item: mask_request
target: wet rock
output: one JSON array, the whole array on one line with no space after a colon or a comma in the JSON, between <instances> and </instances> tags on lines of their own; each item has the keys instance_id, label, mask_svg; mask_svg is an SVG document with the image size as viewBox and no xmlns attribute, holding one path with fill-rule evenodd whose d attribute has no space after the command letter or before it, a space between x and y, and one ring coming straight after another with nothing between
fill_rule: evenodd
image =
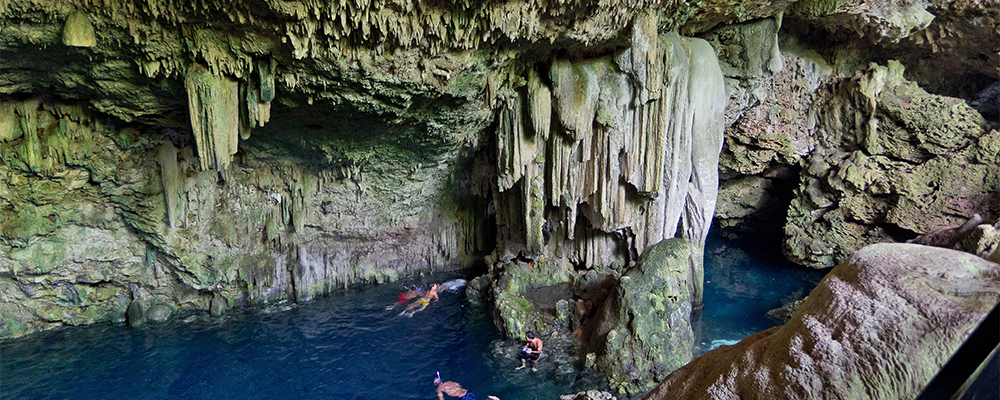
<instances>
[{"instance_id":1,"label":"wet rock","mask_svg":"<svg viewBox=\"0 0 1000 400\"><path fill-rule=\"evenodd\" d=\"M683 239L668 239L649 248L637 264L623 275L595 319L595 328L588 344L597 354L595 367L607 376L612 387L619 392L633 395L647 391L671 372L690 361L693 353L693 334L690 318L692 310L688 280L692 279L685 262L691 250Z\"/></svg>"},{"instance_id":2,"label":"wet rock","mask_svg":"<svg viewBox=\"0 0 1000 400\"><path fill-rule=\"evenodd\" d=\"M911 244L890 243L866 246L847 261L835 267L809 295L789 323L749 336L733 346L725 346L709 352L674 372L645 397L649 400L672 399L723 399L756 398L808 399L823 398L914 398L949 359L1000 298L1000 265L954 250Z\"/></svg>"},{"instance_id":3,"label":"wet rock","mask_svg":"<svg viewBox=\"0 0 1000 400\"><path fill-rule=\"evenodd\" d=\"M589 390L584 392L580 392L576 394L564 395L560 396L558 400L617 400L617 398L610 393L601 391L593 390Z\"/></svg>"},{"instance_id":4,"label":"wet rock","mask_svg":"<svg viewBox=\"0 0 1000 400\"><path fill-rule=\"evenodd\" d=\"M214 294L210 302L209 308L209 312L212 317L218 317L223 315L229 307L228 302L222 295Z\"/></svg>"},{"instance_id":5,"label":"wet rock","mask_svg":"<svg viewBox=\"0 0 1000 400\"><path fill-rule=\"evenodd\" d=\"M131 327L136 328L140 327L145 324L145 311L144 306L141 301L137 300L133 300L129 305L127 309L126 316L126 320L127 324Z\"/></svg>"}]
</instances>

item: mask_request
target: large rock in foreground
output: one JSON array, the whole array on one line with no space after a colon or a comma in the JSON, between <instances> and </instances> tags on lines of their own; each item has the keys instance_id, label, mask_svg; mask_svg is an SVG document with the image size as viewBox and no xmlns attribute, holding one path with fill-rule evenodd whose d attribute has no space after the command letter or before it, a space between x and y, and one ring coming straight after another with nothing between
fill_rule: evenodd
<instances>
[{"instance_id":1,"label":"large rock in foreground","mask_svg":"<svg viewBox=\"0 0 1000 400\"><path fill-rule=\"evenodd\" d=\"M671 374L644 399L806 399L915 398L1000 298L1000 265L959 251L909 244L875 244L861 249L848 261L834 268L810 295L788 324L755 334L732 346L726 346L710 352Z\"/></svg>"}]
</instances>

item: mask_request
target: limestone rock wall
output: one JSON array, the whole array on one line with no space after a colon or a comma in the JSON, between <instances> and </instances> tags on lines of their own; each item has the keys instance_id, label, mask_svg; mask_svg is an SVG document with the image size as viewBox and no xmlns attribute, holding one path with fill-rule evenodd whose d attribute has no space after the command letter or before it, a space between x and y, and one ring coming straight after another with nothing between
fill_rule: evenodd
<instances>
[{"instance_id":1,"label":"limestone rock wall","mask_svg":"<svg viewBox=\"0 0 1000 400\"><path fill-rule=\"evenodd\" d=\"M1000 173L995 150L998 131L989 131L981 115L961 100L928 94L913 83L904 80L902 66L896 62L885 66L872 66L868 71L828 87L828 95L812 111L816 125L816 148L804 161L801 182L788 212L785 252L793 260L813 267L829 267L846 258L856 250L869 243L905 240L901 232L926 233L940 226L958 225L977 212L988 221L995 221L999 213Z\"/></svg>"},{"instance_id":2,"label":"limestone rock wall","mask_svg":"<svg viewBox=\"0 0 1000 400\"><path fill-rule=\"evenodd\" d=\"M225 173L203 169L189 138L169 129L157 131L140 125L119 126L95 119L84 108L25 101L0 103L0 242L0 293L0 333L7 338L54 326L122 320L131 303L130 323L137 325L146 319L161 321L178 312L211 309L214 313L259 302L286 300L303 301L358 282L388 281L421 271L450 269L471 265L473 255L484 250L474 234L482 229L481 204L456 190L457 182L468 181L468 174L452 166L462 158L457 146L441 147L421 156L383 147L408 134L376 123L364 133L388 137L367 150L389 152L381 162L363 158L330 142L307 142L293 132L300 127L280 118L272 129L284 132L244 143ZM289 139L299 147L289 154L278 151ZM330 135L351 127L328 124Z\"/></svg>"},{"instance_id":3,"label":"limestone rock wall","mask_svg":"<svg viewBox=\"0 0 1000 400\"><path fill-rule=\"evenodd\" d=\"M136 300L160 316L164 307L206 309L211 298L231 306L260 299L306 299L349 282L392 279L395 274L464 265L489 252L495 280L515 258L552 266L551 276L568 280L573 268L620 274L650 244L678 235L696 246L690 261L693 297L700 298L700 244L713 218L721 130L728 127L721 163L723 226L777 226L787 218L788 255L816 268L833 265L867 242L904 239L977 212L995 219L997 133L957 99L926 95L902 78L891 58L906 66L909 79L942 94L967 96L1000 77L997 7L980 1L647 1L545 0L521 2L384 0L228 2L0 0L0 144L2 151L0 278L5 281L10 332L111 318ZM78 235L92 237L99 249L60 250Z\"/></svg>"}]
</instances>

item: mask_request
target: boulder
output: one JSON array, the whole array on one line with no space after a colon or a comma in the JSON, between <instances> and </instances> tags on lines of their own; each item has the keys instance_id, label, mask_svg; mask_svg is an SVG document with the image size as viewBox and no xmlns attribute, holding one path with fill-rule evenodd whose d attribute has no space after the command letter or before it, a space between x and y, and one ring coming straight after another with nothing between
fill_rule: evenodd
<instances>
[{"instance_id":1,"label":"boulder","mask_svg":"<svg viewBox=\"0 0 1000 400\"><path fill-rule=\"evenodd\" d=\"M801 305L788 324L755 334L732 346L725 346L709 352L674 372L644 399L804 399L915 398L954 353L1000 298L1000 265L963 252L914 244L890 243L865 246L847 261L834 268Z\"/></svg>"},{"instance_id":2,"label":"boulder","mask_svg":"<svg viewBox=\"0 0 1000 400\"><path fill-rule=\"evenodd\" d=\"M652 246L640 257L639 262L622 276L596 317L589 347L597 353L595 367L608 377L611 386L620 392L632 395L647 391L672 371L690 361L693 353L693 334L690 321L692 306L688 280L693 279L685 264L691 250L685 239L674 238L662 241Z\"/></svg>"}]
</instances>

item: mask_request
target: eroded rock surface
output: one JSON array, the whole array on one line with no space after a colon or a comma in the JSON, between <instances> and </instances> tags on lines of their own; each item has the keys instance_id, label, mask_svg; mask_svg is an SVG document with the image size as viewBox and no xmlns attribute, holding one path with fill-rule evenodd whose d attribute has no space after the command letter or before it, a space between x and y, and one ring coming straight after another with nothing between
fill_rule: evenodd
<instances>
[{"instance_id":1,"label":"eroded rock surface","mask_svg":"<svg viewBox=\"0 0 1000 400\"><path fill-rule=\"evenodd\" d=\"M1000 265L963 252L913 244L875 244L861 249L846 262L834 268L801 305L787 324L752 335L732 346L725 346L705 354L672 374L644 398L648 400L665 399L795 399L914 398L947 361L1000 298Z\"/></svg>"}]
</instances>

